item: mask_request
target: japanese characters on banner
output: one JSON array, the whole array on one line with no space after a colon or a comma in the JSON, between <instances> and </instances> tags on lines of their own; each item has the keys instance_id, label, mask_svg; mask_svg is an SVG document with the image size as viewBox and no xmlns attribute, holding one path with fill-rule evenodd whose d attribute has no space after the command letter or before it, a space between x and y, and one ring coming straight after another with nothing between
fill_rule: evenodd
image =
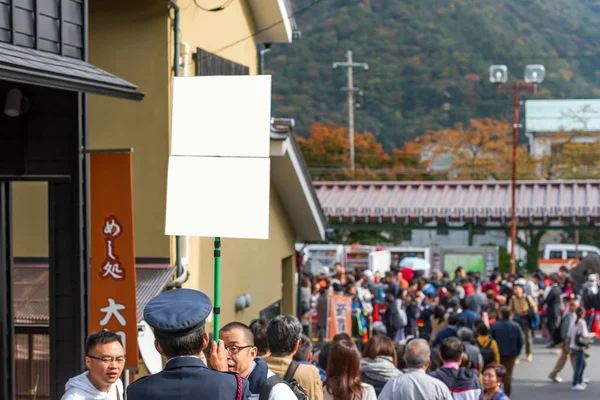
<instances>
[{"instance_id":1,"label":"japanese characters on banner","mask_svg":"<svg viewBox=\"0 0 600 400\"><path fill-rule=\"evenodd\" d=\"M110 330L120 335L125 349L127 367L138 367L136 289L136 279L133 225L132 179L132 153L94 153L90 155L91 239L90 292L89 329L90 333L102 330Z\"/></svg>"},{"instance_id":2,"label":"japanese characters on banner","mask_svg":"<svg viewBox=\"0 0 600 400\"><path fill-rule=\"evenodd\" d=\"M344 332L352 336L352 301L350 297L332 294L330 297L329 311L330 315L329 322L329 339L333 340L333 337L338 334Z\"/></svg>"}]
</instances>

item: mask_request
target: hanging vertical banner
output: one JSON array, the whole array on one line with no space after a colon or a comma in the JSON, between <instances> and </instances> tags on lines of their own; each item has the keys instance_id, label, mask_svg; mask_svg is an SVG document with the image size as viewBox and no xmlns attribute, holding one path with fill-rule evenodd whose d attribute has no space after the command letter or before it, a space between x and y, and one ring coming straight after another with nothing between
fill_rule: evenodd
<instances>
[{"instance_id":1,"label":"hanging vertical banner","mask_svg":"<svg viewBox=\"0 0 600 400\"><path fill-rule=\"evenodd\" d=\"M338 334L344 332L352 336L352 318L351 314L352 310L352 298L342 295L331 295L330 297L329 314L330 312L329 325L329 339L333 340L333 337Z\"/></svg>"},{"instance_id":2,"label":"hanging vertical banner","mask_svg":"<svg viewBox=\"0 0 600 400\"><path fill-rule=\"evenodd\" d=\"M136 278L133 225L132 178L132 153L91 153L90 158L90 192L91 238L90 295L89 329L90 333L105 329L120 334L126 352L126 367L138 367L136 289Z\"/></svg>"}]
</instances>

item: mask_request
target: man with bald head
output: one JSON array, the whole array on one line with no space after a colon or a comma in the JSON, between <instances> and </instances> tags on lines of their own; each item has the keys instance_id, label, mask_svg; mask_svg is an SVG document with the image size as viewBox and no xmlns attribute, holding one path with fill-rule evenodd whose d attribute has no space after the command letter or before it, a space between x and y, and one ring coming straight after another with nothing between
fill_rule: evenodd
<instances>
[{"instance_id":1,"label":"man with bald head","mask_svg":"<svg viewBox=\"0 0 600 400\"><path fill-rule=\"evenodd\" d=\"M406 372L389 380L384 387L377 400L399 400L403 399L420 400L452 400L453 398L449 390L445 384L438 379L428 376L426 373L430 363L430 348L428 342L422 339L413 339L406 345L404 357L408 368Z\"/></svg>"}]
</instances>

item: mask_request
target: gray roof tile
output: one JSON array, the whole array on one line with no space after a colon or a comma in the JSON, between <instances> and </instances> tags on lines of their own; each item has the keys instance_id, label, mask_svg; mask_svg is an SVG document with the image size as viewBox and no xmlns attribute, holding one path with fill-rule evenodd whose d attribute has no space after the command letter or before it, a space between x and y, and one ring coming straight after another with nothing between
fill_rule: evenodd
<instances>
[{"instance_id":1,"label":"gray roof tile","mask_svg":"<svg viewBox=\"0 0 600 400\"><path fill-rule=\"evenodd\" d=\"M103 95L141 101L146 94L137 90L137 86L84 61L37 50L0 42L0 78L34 85L44 86L67 90Z\"/></svg>"}]
</instances>

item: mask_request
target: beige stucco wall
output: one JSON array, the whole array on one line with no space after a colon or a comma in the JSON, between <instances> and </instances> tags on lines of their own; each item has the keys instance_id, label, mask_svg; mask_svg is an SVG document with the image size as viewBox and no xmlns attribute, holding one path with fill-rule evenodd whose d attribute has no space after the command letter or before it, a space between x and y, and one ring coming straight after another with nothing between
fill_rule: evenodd
<instances>
[{"instance_id":1,"label":"beige stucco wall","mask_svg":"<svg viewBox=\"0 0 600 400\"><path fill-rule=\"evenodd\" d=\"M169 239L164 234L166 191L169 137L169 111L167 106L170 77L168 58L169 50L169 23L165 1L132 1L122 8L124 2L115 0L90 1L89 26L90 62L135 84L147 94L142 103L90 95L89 108L89 147L93 149L116 148L133 148L133 170L135 245L137 257L169 257Z\"/></svg>"},{"instance_id":2,"label":"beige stucco wall","mask_svg":"<svg viewBox=\"0 0 600 400\"><path fill-rule=\"evenodd\" d=\"M250 74L257 74L257 59L256 40L252 35L256 31L251 13L246 0L239 0L231 3L225 10L218 12L207 12L195 7L193 1L177 1L181 8L181 41L190 44L191 53L195 53L198 47L250 68ZM206 7L221 5L219 1L205 0L201 3ZM189 73L194 75L194 66L192 62Z\"/></svg>"},{"instance_id":3,"label":"beige stucco wall","mask_svg":"<svg viewBox=\"0 0 600 400\"><path fill-rule=\"evenodd\" d=\"M12 182L12 200L13 248L15 257L48 257L48 189L46 183L38 182Z\"/></svg>"},{"instance_id":4,"label":"beige stucco wall","mask_svg":"<svg viewBox=\"0 0 600 400\"><path fill-rule=\"evenodd\" d=\"M247 324L258 315L261 310L282 298L282 279L284 260L288 257L293 257L295 253L294 244L294 233L279 198L274 189L271 189L269 232L269 240L222 239L221 278L222 285L221 294L221 325L236 320ZM198 289L206 293L209 297L213 298L214 265L213 250L213 240L209 238L192 238L189 270L190 276L184 287ZM250 307L240 312L235 312L234 301L236 297L249 292L252 298L252 303ZM223 218L227 217L227 212L223 209ZM295 296L286 296L291 301ZM293 308L294 304L287 304Z\"/></svg>"}]
</instances>

